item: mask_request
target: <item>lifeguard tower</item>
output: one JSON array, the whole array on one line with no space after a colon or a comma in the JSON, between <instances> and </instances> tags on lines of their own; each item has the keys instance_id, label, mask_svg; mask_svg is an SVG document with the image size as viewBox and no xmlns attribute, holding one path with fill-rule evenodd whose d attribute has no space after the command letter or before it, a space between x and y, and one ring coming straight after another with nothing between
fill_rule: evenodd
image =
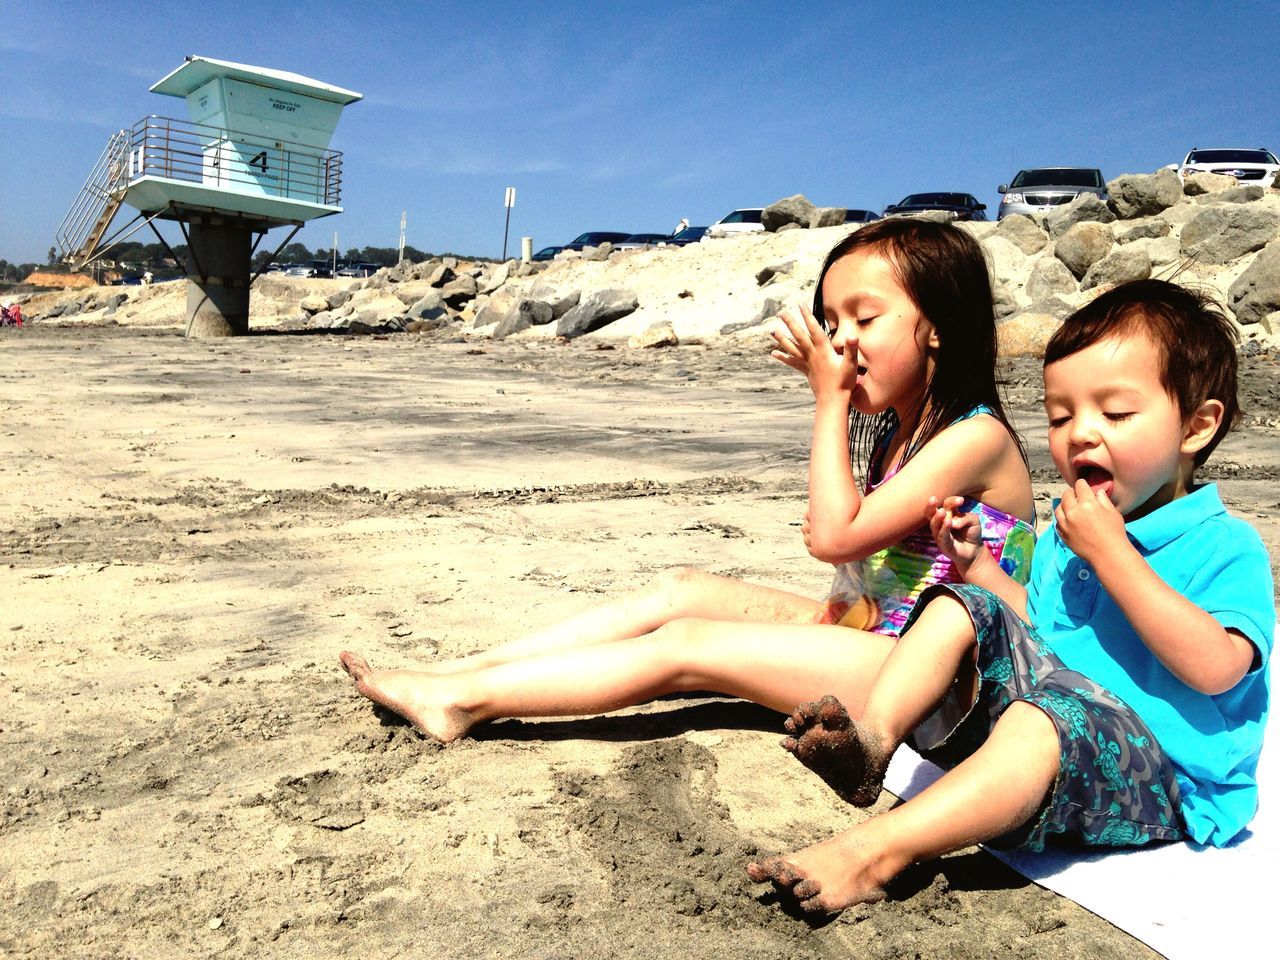
<instances>
[{"instance_id":1,"label":"lifeguard tower","mask_svg":"<svg viewBox=\"0 0 1280 960\"><path fill-rule=\"evenodd\" d=\"M65 261L79 270L146 225L169 248L153 222L158 219L177 221L188 244L187 335L195 337L247 334L252 255L270 228L293 226L272 259L308 220L340 213L342 154L328 148L343 108L363 95L283 71L193 56L150 88L152 92L186 99L190 118L186 121L152 115L113 135L56 235ZM110 237L106 235L122 204L136 208L138 214Z\"/></svg>"}]
</instances>

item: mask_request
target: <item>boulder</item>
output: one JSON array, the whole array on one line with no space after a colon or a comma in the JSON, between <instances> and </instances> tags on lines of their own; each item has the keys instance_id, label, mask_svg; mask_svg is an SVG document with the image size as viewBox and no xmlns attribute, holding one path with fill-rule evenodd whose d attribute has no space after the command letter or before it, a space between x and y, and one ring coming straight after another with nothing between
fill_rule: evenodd
<instances>
[{"instance_id":1,"label":"boulder","mask_svg":"<svg viewBox=\"0 0 1280 960\"><path fill-rule=\"evenodd\" d=\"M1098 286L1112 286L1135 280L1148 279L1151 274L1151 260L1146 250L1137 245L1129 245L1117 249L1090 267L1081 282L1081 290L1088 290Z\"/></svg>"},{"instance_id":2,"label":"boulder","mask_svg":"<svg viewBox=\"0 0 1280 960\"><path fill-rule=\"evenodd\" d=\"M489 273L481 277L479 283L479 292L484 293L491 293L506 283L510 276L515 261L508 260L499 265Z\"/></svg>"},{"instance_id":3,"label":"boulder","mask_svg":"<svg viewBox=\"0 0 1280 960\"><path fill-rule=\"evenodd\" d=\"M724 325L719 329L720 334L725 335L733 334L749 328L756 327L777 315L784 306L782 301L774 297L766 297L762 303L761 307L750 319L732 322Z\"/></svg>"},{"instance_id":4,"label":"boulder","mask_svg":"<svg viewBox=\"0 0 1280 960\"><path fill-rule=\"evenodd\" d=\"M441 261L431 272L426 279L431 286L438 287L442 287L454 280L456 275L454 269L456 262L452 266Z\"/></svg>"},{"instance_id":5,"label":"boulder","mask_svg":"<svg viewBox=\"0 0 1280 960\"><path fill-rule=\"evenodd\" d=\"M424 295L410 305L407 314L410 318L419 319L424 317L430 312L444 309L444 301L440 291L429 287Z\"/></svg>"},{"instance_id":6,"label":"boulder","mask_svg":"<svg viewBox=\"0 0 1280 960\"><path fill-rule=\"evenodd\" d=\"M1033 218L1023 215L1010 215L999 222L995 231L995 236L1002 237L1017 246L1024 254L1031 255L1043 249L1048 242L1048 236L1044 229Z\"/></svg>"},{"instance_id":7,"label":"boulder","mask_svg":"<svg viewBox=\"0 0 1280 960\"><path fill-rule=\"evenodd\" d=\"M328 309L333 310L345 305L352 295L352 290L340 290L330 294L327 298Z\"/></svg>"},{"instance_id":8,"label":"boulder","mask_svg":"<svg viewBox=\"0 0 1280 960\"><path fill-rule=\"evenodd\" d=\"M796 264L795 259L783 262L772 264L763 268L754 275L758 286L763 286L782 276L790 275Z\"/></svg>"},{"instance_id":9,"label":"boulder","mask_svg":"<svg viewBox=\"0 0 1280 960\"><path fill-rule=\"evenodd\" d=\"M638 307L638 300L635 294L625 289L610 288L593 292L564 314L557 323L556 332L558 336L572 339L599 329L635 311Z\"/></svg>"},{"instance_id":10,"label":"boulder","mask_svg":"<svg viewBox=\"0 0 1280 960\"><path fill-rule=\"evenodd\" d=\"M1153 174L1128 174L1119 176L1106 184L1110 196L1109 207L1122 220L1154 215L1178 203L1183 197L1183 186L1175 170L1163 169Z\"/></svg>"},{"instance_id":11,"label":"boulder","mask_svg":"<svg viewBox=\"0 0 1280 960\"><path fill-rule=\"evenodd\" d=\"M328 299L324 295L318 294L312 294L302 298L300 306L303 311L308 314L315 314L329 309Z\"/></svg>"},{"instance_id":12,"label":"boulder","mask_svg":"<svg viewBox=\"0 0 1280 960\"><path fill-rule=\"evenodd\" d=\"M994 313L997 319L1007 317L1016 313L1019 308L1018 301L1008 286L1002 282L996 281L992 286Z\"/></svg>"},{"instance_id":13,"label":"boulder","mask_svg":"<svg viewBox=\"0 0 1280 960\"><path fill-rule=\"evenodd\" d=\"M397 285L390 291L406 305L414 304L436 288L426 279L413 279Z\"/></svg>"},{"instance_id":14,"label":"boulder","mask_svg":"<svg viewBox=\"0 0 1280 960\"><path fill-rule=\"evenodd\" d=\"M1205 172L1186 177L1183 183L1183 195L1195 197L1221 192L1237 185L1236 177Z\"/></svg>"},{"instance_id":15,"label":"boulder","mask_svg":"<svg viewBox=\"0 0 1280 960\"><path fill-rule=\"evenodd\" d=\"M1167 237L1171 231L1170 224L1166 220L1152 219L1138 222L1116 237L1116 242L1122 244L1145 239Z\"/></svg>"},{"instance_id":16,"label":"boulder","mask_svg":"<svg viewBox=\"0 0 1280 960\"><path fill-rule=\"evenodd\" d=\"M1075 294L1078 289L1077 281L1071 270L1055 256L1046 255L1037 259L1032 266L1025 285L1026 296L1034 303L1061 294Z\"/></svg>"},{"instance_id":17,"label":"boulder","mask_svg":"<svg viewBox=\"0 0 1280 960\"><path fill-rule=\"evenodd\" d=\"M1076 278L1082 278L1091 266L1109 253L1113 243L1112 230L1107 224L1091 221L1076 223L1058 240L1054 250L1055 256L1064 263Z\"/></svg>"},{"instance_id":18,"label":"boulder","mask_svg":"<svg viewBox=\"0 0 1280 960\"><path fill-rule=\"evenodd\" d=\"M1246 184L1230 187L1219 192L1197 197L1194 202L1203 205L1214 203L1246 203L1262 199L1266 192L1262 186L1255 184Z\"/></svg>"},{"instance_id":19,"label":"boulder","mask_svg":"<svg viewBox=\"0 0 1280 960\"><path fill-rule=\"evenodd\" d=\"M449 325L448 317L441 316L437 317L427 317L409 320L405 325L406 332L415 333L422 333L444 328Z\"/></svg>"},{"instance_id":20,"label":"boulder","mask_svg":"<svg viewBox=\"0 0 1280 960\"><path fill-rule=\"evenodd\" d=\"M459 309L468 302L476 297L478 289L475 279L469 276L461 276L448 283L440 289L440 294L447 305L454 309Z\"/></svg>"},{"instance_id":21,"label":"boulder","mask_svg":"<svg viewBox=\"0 0 1280 960\"><path fill-rule=\"evenodd\" d=\"M566 314L569 310L578 305L581 299L581 290L574 290L552 302L552 316L553 320L558 320Z\"/></svg>"},{"instance_id":22,"label":"boulder","mask_svg":"<svg viewBox=\"0 0 1280 960\"><path fill-rule=\"evenodd\" d=\"M1045 224L1051 239L1059 239L1077 223L1086 222L1111 223L1115 221L1116 215L1108 205L1093 193L1082 193L1069 203L1056 207L1045 216Z\"/></svg>"},{"instance_id":23,"label":"boulder","mask_svg":"<svg viewBox=\"0 0 1280 960\"><path fill-rule=\"evenodd\" d=\"M1264 321L1268 314L1280 309L1280 238L1268 243L1230 287L1228 293L1228 304L1234 313L1238 322L1246 325Z\"/></svg>"},{"instance_id":24,"label":"boulder","mask_svg":"<svg viewBox=\"0 0 1280 960\"><path fill-rule=\"evenodd\" d=\"M846 208L822 207L815 210L808 225L811 228L821 228L844 225L847 212Z\"/></svg>"},{"instance_id":25,"label":"boulder","mask_svg":"<svg viewBox=\"0 0 1280 960\"><path fill-rule=\"evenodd\" d=\"M1029 310L1018 313L1001 322L997 328L998 349L1001 356L1042 356L1049 340L1060 325L1060 319L1052 314Z\"/></svg>"},{"instance_id":26,"label":"boulder","mask_svg":"<svg viewBox=\"0 0 1280 960\"><path fill-rule=\"evenodd\" d=\"M1136 248L1145 250L1151 261L1153 268L1176 262L1182 259L1179 238L1171 234L1160 238L1137 240L1130 245Z\"/></svg>"},{"instance_id":27,"label":"boulder","mask_svg":"<svg viewBox=\"0 0 1280 960\"><path fill-rule=\"evenodd\" d=\"M1184 255L1194 257L1203 263L1224 264L1260 249L1274 239L1280 231L1280 211L1264 207L1258 208L1224 205L1205 208L1186 223L1181 233L1181 250Z\"/></svg>"},{"instance_id":28,"label":"boulder","mask_svg":"<svg viewBox=\"0 0 1280 960\"><path fill-rule=\"evenodd\" d=\"M523 299L513 306L491 334L494 339L503 339L513 334L530 328L535 325L542 325L552 322L552 305L540 300Z\"/></svg>"},{"instance_id":29,"label":"boulder","mask_svg":"<svg viewBox=\"0 0 1280 960\"><path fill-rule=\"evenodd\" d=\"M661 321L652 325L646 330L631 337L628 342L628 346L635 348L658 348L678 346L679 340L669 322Z\"/></svg>"},{"instance_id":30,"label":"boulder","mask_svg":"<svg viewBox=\"0 0 1280 960\"><path fill-rule=\"evenodd\" d=\"M1004 236L994 235L985 240L982 245L988 256L995 278L1000 282L1021 286L1025 280L1029 267L1027 255L1016 245Z\"/></svg>"},{"instance_id":31,"label":"boulder","mask_svg":"<svg viewBox=\"0 0 1280 960\"><path fill-rule=\"evenodd\" d=\"M761 221L766 231L775 232L781 227L787 224L793 224L803 227L808 227L816 212L817 208L800 193L777 201L763 209Z\"/></svg>"},{"instance_id":32,"label":"boulder","mask_svg":"<svg viewBox=\"0 0 1280 960\"><path fill-rule=\"evenodd\" d=\"M598 246L585 248L582 252L582 259L589 261L602 261L607 260L614 251L613 243L605 242Z\"/></svg>"},{"instance_id":33,"label":"boulder","mask_svg":"<svg viewBox=\"0 0 1280 960\"><path fill-rule=\"evenodd\" d=\"M427 280L432 274L440 265L441 261L437 258L433 257L414 265L413 269L408 274L406 281Z\"/></svg>"}]
</instances>

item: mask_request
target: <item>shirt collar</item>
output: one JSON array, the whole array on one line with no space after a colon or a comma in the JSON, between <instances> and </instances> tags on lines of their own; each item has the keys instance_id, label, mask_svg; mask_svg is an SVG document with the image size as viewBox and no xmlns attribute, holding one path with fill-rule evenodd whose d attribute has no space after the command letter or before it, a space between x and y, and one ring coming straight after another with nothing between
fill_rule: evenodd
<instances>
[{"instance_id":1,"label":"shirt collar","mask_svg":"<svg viewBox=\"0 0 1280 960\"><path fill-rule=\"evenodd\" d=\"M1215 484L1210 483L1198 487L1191 492L1126 525L1126 532L1137 544L1149 551L1165 546L1187 531L1213 516L1226 513Z\"/></svg>"}]
</instances>

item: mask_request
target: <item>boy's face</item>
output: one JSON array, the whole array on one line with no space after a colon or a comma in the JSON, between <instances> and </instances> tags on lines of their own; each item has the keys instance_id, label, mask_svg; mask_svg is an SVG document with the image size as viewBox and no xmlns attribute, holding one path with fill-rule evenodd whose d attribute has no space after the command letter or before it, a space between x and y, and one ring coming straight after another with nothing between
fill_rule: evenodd
<instances>
[{"instance_id":1,"label":"boy's face","mask_svg":"<svg viewBox=\"0 0 1280 960\"><path fill-rule=\"evenodd\" d=\"M1156 346L1143 335L1119 335L1106 339L1044 367L1045 404L1049 422L1049 446L1056 468L1070 486L1083 478L1094 491L1104 493L1127 520L1136 519L1185 494L1190 480L1191 454L1183 449L1188 427L1175 402L1160 383L1160 361Z\"/></svg>"}]
</instances>

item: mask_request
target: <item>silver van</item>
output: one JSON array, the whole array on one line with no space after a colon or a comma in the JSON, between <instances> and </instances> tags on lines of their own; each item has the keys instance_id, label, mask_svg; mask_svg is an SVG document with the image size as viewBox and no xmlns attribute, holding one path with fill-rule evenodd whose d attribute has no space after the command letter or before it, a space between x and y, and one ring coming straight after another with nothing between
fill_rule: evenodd
<instances>
[{"instance_id":1,"label":"silver van","mask_svg":"<svg viewBox=\"0 0 1280 960\"><path fill-rule=\"evenodd\" d=\"M1020 170L1011 183L999 185L998 191L1002 196L997 219L1014 214L1043 214L1051 211L1053 207L1069 203L1082 193L1093 193L1105 202L1109 197L1101 171L1097 168L1051 167Z\"/></svg>"}]
</instances>

